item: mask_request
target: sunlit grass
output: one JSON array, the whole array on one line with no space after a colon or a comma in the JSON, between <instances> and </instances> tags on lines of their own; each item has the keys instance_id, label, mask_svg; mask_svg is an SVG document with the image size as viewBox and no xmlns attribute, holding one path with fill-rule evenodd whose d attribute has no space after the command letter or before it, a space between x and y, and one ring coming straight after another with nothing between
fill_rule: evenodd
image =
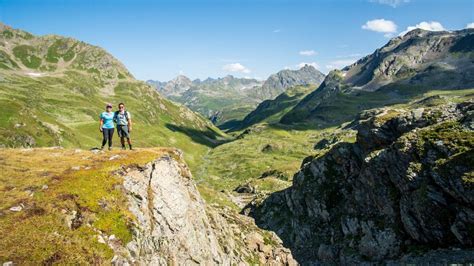
<instances>
[{"instance_id":1,"label":"sunlit grass","mask_svg":"<svg viewBox=\"0 0 474 266\"><path fill-rule=\"evenodd\" d=\"M0 189L3 195L0 205L0 261L13 261L18 264L57 263L89 264L96 263L108 263L113 255L112 250L106 245L97 242L97 233L93 228L107 235L114 235L124 244L131 240L130 223L134 218L128 210L127 200L121 188L122 178L111 173L123 165L144 164L168 152L172 149L160 148L139 149L134 151L114 151L97 154L83 150L45 148L43 149L0 149L0 164L2 172L0 176ZM83 217L83 223L76 229L67 228L65 216L74 210L80 212ZM23 206L22 210L18 212L11 211L10 207ZM114 155L116 159L110 160Z\"/></svg>"}]
</instances>

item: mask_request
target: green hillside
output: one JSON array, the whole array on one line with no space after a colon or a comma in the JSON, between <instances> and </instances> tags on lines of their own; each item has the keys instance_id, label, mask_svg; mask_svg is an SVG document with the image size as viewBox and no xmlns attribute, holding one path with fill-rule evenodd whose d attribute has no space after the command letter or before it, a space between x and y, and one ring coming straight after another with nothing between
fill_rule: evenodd
<instances>
[{"instance_id":1,"label":"green hillside","mask_svg":"<svg viewBox=\"0 0 474 266\"><path fill-rule=\"evenodd\" d=\"M297 86L289 88L274 99L262 101L254 110L247 114L241 122L236 126L235 125L233 129L245 128L260 122L267 122L271 123L278 122L282 116L292 109L297 103L309 93L316 89L316 85L312 85L308 86Z\"/></svg>"},{"instance_id":2,"label":"green hillside","mask_svg":"<svg viewBox=\"0 0 474 266\"><path fill-rule=\"evenodd\" d=\"M2 108L0 115L0 141L3 147L21 147L54 146L92 148L100 145L101 136L99 131L98 116L108 101L116 105L123 101L133 116L134 126L132 135L136 147L173 146L184 150L189 164L193 167L205 151L216 145L226 137L205 118L182 106L165 99L150 86L134 79L122 64L102 49L73 39L56 36L34 36L28 33L1 25L0 30L0 104Z\"/></svg>"}]
</instances>

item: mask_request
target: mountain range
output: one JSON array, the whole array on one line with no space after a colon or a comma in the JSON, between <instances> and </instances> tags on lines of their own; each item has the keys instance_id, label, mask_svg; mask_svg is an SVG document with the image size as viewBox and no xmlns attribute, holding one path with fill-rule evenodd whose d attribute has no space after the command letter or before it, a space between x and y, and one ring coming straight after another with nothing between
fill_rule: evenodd
<instances>
[{"instance_id":1,"label":"mountain range","mask_svg":"<svg viewBox=\"0 0 474 266\"><path fill-rule=\"evenodd\" d=\"M174 101L179 102L209 118L216 124L221 125L227 123L228 125L241 119L257 106L261 101L274 98L289 88L300 85L319 85L324 78L324 74L309 65L305 65L300 70L284 70L272 75L266 81L260 81L255 79L241 78L237 78L230 75L222 78L213 79L209 78L202 81L198 79L192 81L185 76L181 75L167 82L148 80L147 83L155 86L157 90L168 98ZM229 127L224 125L225 128Z\"/></svg>"}]
</instances>

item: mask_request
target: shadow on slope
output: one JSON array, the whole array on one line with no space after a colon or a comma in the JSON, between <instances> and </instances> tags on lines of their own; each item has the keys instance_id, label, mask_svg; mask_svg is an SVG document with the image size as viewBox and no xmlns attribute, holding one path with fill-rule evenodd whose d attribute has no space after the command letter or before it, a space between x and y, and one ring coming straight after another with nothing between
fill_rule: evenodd
<instances>
[{"instance_id":1,"label":"shadow on slope","mask_svg":"<svg viewBox=\"0 0 474 266\"><path fill-rule=\"evenodd\" d=\"M239 129L242 122L242 120L234 119L230 120L229 120L217 126L220 130L222 130L226 132L232 132L237 130L238 127Z\"/></svg>"},{"instance_id":2,"label":"shadow on slope","mask_svg":"<svg viewBox=\"0 0 474 266\"><path fill-rule=\"evenodd\" d=\"M211 148L213 148L217 146L230 141L230 139L226 139L221 136L211 129L210 127L206 126L206 130L201 130L189 127L176 125L175 124L165 123L165 127L174 132L179 132L184 134L191 138L194 142L205 145Z\"/></svg>"}]
</instances>

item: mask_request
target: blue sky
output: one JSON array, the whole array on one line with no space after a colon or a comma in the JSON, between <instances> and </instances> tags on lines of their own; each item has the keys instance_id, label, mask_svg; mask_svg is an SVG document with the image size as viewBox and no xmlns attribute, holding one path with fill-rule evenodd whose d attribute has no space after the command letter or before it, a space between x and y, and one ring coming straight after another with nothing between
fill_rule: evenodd
<instances>
[{"instance_id":1,"label":"blue sky","mask_svg":"<svg viewBox=\"0 0 474 266\"><path fill-rule=\"evenodd\" d=\"M169 80L179 74L184 74L192 78L220 77L229 74L241 77L267 78L271 74L285 68L296 69L302 63L312 63L326 74L330 69L344 66L384 45L391 37L396 36L409 27L423 27L435 30L444 29L450 30L461 29L474 22L474 0L323 0L319 1L299 0L231 0L119 1L40 1L0 0L0 21L15 28L20 28L35 34L56 34L73 37L89 43L103 47L124 63L137 79Z\"/></svg>"}]
</instances>

